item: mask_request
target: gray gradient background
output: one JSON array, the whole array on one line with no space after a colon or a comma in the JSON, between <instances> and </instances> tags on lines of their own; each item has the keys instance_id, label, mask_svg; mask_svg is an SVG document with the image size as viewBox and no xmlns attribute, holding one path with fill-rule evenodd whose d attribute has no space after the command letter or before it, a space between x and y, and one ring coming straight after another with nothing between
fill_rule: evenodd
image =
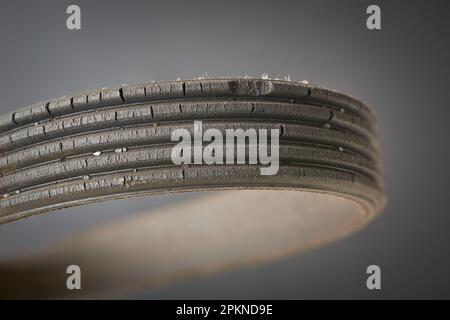
<instances>
[{"instance_id":1,"label":"gray gradient background","mask_svg":"<svg viewBox=\"0 0 450 320\"><path fill-rule=\"evenodd\" d=\"M207 72L209 76L258 75L266 71L274 77L290 74L293 79L309 81L355 95L374 107L380 118L386 187L390 203L383 214L361 232L324 248L272 264L181 283L131 296L135 298L368 298L450 298L450 234L449 153L448 148L450 109L448 99L449 69L450 6L443 1L210 1L75 1L82 7L82 31L67 31L65 25L67 1L2 1L0 5L0 113L6 112L42 100L82 90L115 85L192 77ZM9 257L45 244L87 226L121 216L135 214L149 207L183 199L179 195L175 200L164 197L118 201L65 210L58 214L48 214L0 226L0 257ZM368 31L365 26L365 9L370 4L379 4L382 10L382 31ZM382 291L367 291L365 268L371 264L379 264L382 270Z\"/></svg>"}]
</instances>

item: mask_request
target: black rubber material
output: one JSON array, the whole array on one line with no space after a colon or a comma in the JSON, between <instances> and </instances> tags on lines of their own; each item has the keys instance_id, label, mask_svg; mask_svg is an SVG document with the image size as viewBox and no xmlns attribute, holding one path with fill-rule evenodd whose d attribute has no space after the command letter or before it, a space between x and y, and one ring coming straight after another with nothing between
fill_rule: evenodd
<instances>
[{"instance_id":1,"label":"black rubber material","mask_svg":"<svg viewBox=\"0 0 450 320\"><path fill-rule=\"evenodd\" d=\"M303 189L340 194L357 199L371 211L377 211L384 201L375 115L368 107L355 98L326 89L295 82L255 79L207 79L158 83L99 90L40 103L0 117L0 224L37 213L101 200L164 192L219 189L259 188L264 189ZM213 127L223 131L227 128L276 128L280 130L280 171L274 176L261 176L257 165L206 165L176 166L170 161L172 143L169 138L173 129L182 127L192 130L193 120L202 120L204 129Z\"/></svg>"}]
</instances>

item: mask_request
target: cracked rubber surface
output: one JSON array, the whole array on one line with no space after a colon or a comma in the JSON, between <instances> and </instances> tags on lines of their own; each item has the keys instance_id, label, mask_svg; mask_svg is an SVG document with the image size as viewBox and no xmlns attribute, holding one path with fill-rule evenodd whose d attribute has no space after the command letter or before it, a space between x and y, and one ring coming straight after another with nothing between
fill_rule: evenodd
<instances>
[{"instance_id":1,"label":"cracked rubber surface","mask_svg":"<svg viewBox=\"0 0 450 320\"><path fill-rule=\"evenodd\" d=\"M326 89L294 82L256 79L207 79L156 83L93 91L43 102L0 117L0 224L48 211L111 199L175 192L228 190L189 201L100 226L73 236L41 251L6 261L0 261L0 298L62 298L110 297L116 294L151 288L185 278L266 262L316 247L343 237L365 225L381 210L385 203L376 120L371 110L357 99ZM203 130L215 128L224 133L226 129L279 129L279 172L272 176L260 175L260 165L173 165L170 155L175 142L171 142L171 132L178 128L185 128L192 132L195 119L203 121ZM82 268L82 290L66 290L67 266L75 263Z\"/></svg>"},{"instance_id":2,"label":"cracked rubber surface","mask_svg":"<svg viewBox=\"0 0 450 320\"><path fill-rule=\"evenodd\" d=\"M355 98L330 90L294 82L239 78L231 79L175 81L97 90L43 102L0 116L0 224L50 210L103 200L156 193L220 189L278 189L309 190L332 193L356 199L371 213L377 212L384 202L377 129L375 117L370 108ZM223 131L229 128L275 128L280 130L280 168L278 174L271 176L259 176L259 167L254 165L208 165L174 166L170 159L171 146L170 136L173 129L182 127L192 130L193 120L202 120L204 129L215 128Z\"/></svg>"}]
</instances>

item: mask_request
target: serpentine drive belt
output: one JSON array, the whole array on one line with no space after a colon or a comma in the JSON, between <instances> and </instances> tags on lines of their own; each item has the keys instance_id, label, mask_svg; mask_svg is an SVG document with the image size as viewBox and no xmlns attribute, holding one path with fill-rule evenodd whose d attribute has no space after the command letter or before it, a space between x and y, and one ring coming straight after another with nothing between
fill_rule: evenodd
<instances>
[{"instance_id":1,"label":"serpentine drive belt","mask_svg":"<svg viewBox=\"0 0 450 320\"><path fill-rule=\"evenodd\" d=\"M266 262L338 239L363 226L379 212L385 204L376 119L370 108L353 97L320 87L298 82L247 78L225 78L162 82L93 91L43 102L0 116L0 223L6 223L48 211L106 200L174 192L226 190L222 192L207 192L207 197L197 197L185 203L171 205L154 212L111 222L67 239L45 250L7 261L0 261L0 296L41 298L52 297L105 297L156 286L187 277L207 274L221 270ZM192 131L193 121L202 121L204 129L213 128L223 133L228 129L279 129L279 169L275 175L260 175L261 164L174 164L170 155L176 142L171 140L171 133L180 127ZM82 270L82 290L67 290L67 265L77 264Z\"/></svg>"}]
</instances>

